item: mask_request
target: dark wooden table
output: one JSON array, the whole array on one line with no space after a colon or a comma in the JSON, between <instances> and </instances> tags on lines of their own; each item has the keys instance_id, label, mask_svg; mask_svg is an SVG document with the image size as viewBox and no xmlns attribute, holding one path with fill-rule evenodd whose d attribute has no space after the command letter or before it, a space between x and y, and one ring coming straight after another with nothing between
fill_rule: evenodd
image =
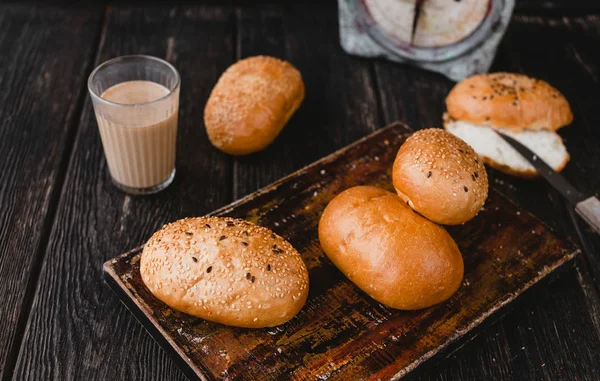
<instances>
[{"instance_id":1,"label":"dark wooden table","mask_svg":"<svg viewBox=\"0 0 600 381\"><path fill-rule=\"evenodd\" d=\"M0 372L2 379L127 380L181 380L185 377L102 282L101 263L145 241L160 225L181 217L205 214L269 183L393 121L403 120L415 129L440 125L444 98L453 84L442 76L391 63L347 56L339 46L335 1L302 5L252 5L237 3L200 5L189 2L178 7L127 5L47 5L0 3L0 296ZM573 213L554 190L542 181L521 181L490 170L493 185L546 221L559 235L571 237L585 251L571 268L527 292L503 317L457 351L435 359L411 375L407 379L444 380L600 380L600 240ZM137 52L166 58L180 70L182 81L176 181L164 192L149 197L129 197L111 185L86 86L87 77L94 66L110 57ZM600 190L600 16L600 4L595 0L521 0L492 69L519 72L548 80L565 94L573 106L576 121L561 133L572 156L564 175L579 188L591 193ZM219 74L238 58L264 53L287 59L299 68L306 82L307 99L273 146L251 157L233 158L214 149L207 140L202 119L204 104Z\"/></svg>"}]
</instances>

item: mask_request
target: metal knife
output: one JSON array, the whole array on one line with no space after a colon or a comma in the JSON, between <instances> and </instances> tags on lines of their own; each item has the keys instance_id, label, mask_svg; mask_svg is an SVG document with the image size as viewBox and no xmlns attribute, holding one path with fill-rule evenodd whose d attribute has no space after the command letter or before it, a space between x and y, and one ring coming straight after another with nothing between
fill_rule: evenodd
<instances>
[{"instance_id":1,"label":"metal knife","mask_svg":"<svg viewBox=\"0 0 600 381\"><path fill-rule=\"evenodd\" d=\"M531 150L521 143L512 137L499 131L494 131L510 145L530 163L537 170L539 174L549 182L569 203L575 207L575 212L583 218L598 233L600 233L600 200L593 196L586 196L569 183L563 176L558 173Z\"/></svg>"}]
</instances>

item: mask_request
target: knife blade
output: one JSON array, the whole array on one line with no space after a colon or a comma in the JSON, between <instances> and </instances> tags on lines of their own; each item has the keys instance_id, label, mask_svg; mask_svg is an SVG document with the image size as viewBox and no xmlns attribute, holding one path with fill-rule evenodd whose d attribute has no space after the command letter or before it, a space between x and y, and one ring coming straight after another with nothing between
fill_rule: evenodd
<instances>
[{"instance_id":1,"label":"knife blade","mask_svg":"<svg viewBox=\"0 0 600 381\"><path fill-rule=\"evenodd\" d=\"M517 140L510 136L500 131L494 131L499 135L533 166L541 176L545 179L565 198L574 205L582 201L586 198L583 194L568 182L563 176L558 173L544 161L539 156Z\"/></svg>"},{"instance_id":2,"label":"knife blade","mask_svg":"<svg viewBox=\"0 0 600 381\"><path fill-rule=\"evenodd\" d=\"M537 170L540 175L545 179L571 204L575 206L575 211L591 226L598 232L600 232L600 200L593 196L587 197L567 181L563 176L558 173L534 152L513 137L499 131L495 130L495 132Z\"/></svg>"}]
</instances>

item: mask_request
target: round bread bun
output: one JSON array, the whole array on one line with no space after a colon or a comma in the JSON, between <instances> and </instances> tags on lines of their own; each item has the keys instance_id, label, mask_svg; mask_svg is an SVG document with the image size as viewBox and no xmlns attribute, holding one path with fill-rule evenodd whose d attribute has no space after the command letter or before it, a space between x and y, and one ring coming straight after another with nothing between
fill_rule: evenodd
<instances>
[{"instance_id":1,"label":"round bread bun","mask_svg":"<svg viewBox=\"0 0 600 381\"><path fill-rule=\"evenodd\" d=\"M525 129L535 130L542 129L556 130L572 122L573 116L568 102L560 92L546 82L519 74L501 73L481 74L470 77L457 84L445 99L449 117L455 120L461 120L471 123L519 131Z\"/></svg>"},{"instance_id":2,"label":"round bread bun","mask_svg":"<svg viewBox=\"0 0 600 381\"><path fill-rule=\"evenodd\" d=\"M294 317L304 305L308 295L308 271L298 252L285 240L268 229L240 219L213 217L199 217L182 219L166 225L153 235L143 249L140 266L142 280L154 296L175 309L200 318L227 325L250 328L270 327L282 324Z\"/></svg>"},{"instance_id":3,"label":"round bread bun","mask_svg":"<svg viewBox=\"0 0 600 381\"><path fill-rule=\"evenodd\" d=\"M393 184L398 194L405 203L419 213L432 221L446 225L457 225L468 221L476 215L484 204L488 195L488 179L484 165L470 146L460 139L441 129L433 128L418 131L408 138L398 151L392 170Z\"/></svg>"},{"instance_id":4,"label":"round bread bun","mask_svg":"<svg viewBox=\"0 0 600 381\"><path fill-rule=\"evenodd\" d=\"M204 118L207 134L212 144L223 152L234 155L244 155L263 150L274 141L287 122L303 101L305 90L301 75L297 69L287 62L273 57L257 56L241 60L231 66L222 74L211 93L204 110Z\"/></svg>"},{"instance_id":5,"label":"round bread bun","mask_svg":"<svg viewBox=\"0 0 600 381\"><path fill-rule=\"evenodd\" d=\"M428 307L446 300L455 293L462 281L464 269L461 254L455 242L444 228L424 218L407 207L394 193L373 186L358 186L346 190L334 198L325 209L320 220L318 230L320 243L327 256L352 282L374 299L389 307L404 310L414 310Z\"/></svg>"}]
</instances>

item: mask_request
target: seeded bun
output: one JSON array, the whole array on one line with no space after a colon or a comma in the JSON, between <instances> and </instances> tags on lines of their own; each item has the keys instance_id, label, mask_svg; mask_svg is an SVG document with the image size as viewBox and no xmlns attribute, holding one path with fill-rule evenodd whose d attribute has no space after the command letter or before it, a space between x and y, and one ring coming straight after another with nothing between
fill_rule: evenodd
<instances>
[{"instance_id":1,"label":"seeded bun","mask_svg":"<svg viewBox=\"0 0 600 381\"><path fill-rule=\"evenodd\" d=\"M476 215L484 204L488 195L488 180L485 167L471 147L455 136L441 129L432 128L419 131L410 136L399 150L394 163L392 172L393 184L400 198L410 207L431 221L447 225L457 225L468 221Z\"/></svg>"},{"instance_id":2,"label":"seeded bun","mask_svg":"<svg viewBox=\"0 0 600 381\"><path fill-rule=\"evenodd\" d=\"M544 81L528 77L524 75L507 73L492 73L472 76L457 84L451 91L445 100L449 119L465 121L469 123L519 131L524 129L535 130L541 129L556 130L572 122L573 116L568 102L559 91Z\"/></svg>"},{"instance_id":3,"label":"seeded bun","mask_svg":"<svg viewBox=\"0 0 600 381\"><path fill-rule=\"evenodd\" d=\"M308 292L308 272L299 254L288 242L268 229L240 219L213 217L199 217L182 219L166 225L153 235L143 249L140 266L142 280L154 296L173 308L191 315L211 321L233 326L252 328L270 327L285 323L297 314L305 303Z\"/></svg>"},{"instance_id":4,"label":"seeded bun","mask_svg":"<svg viewBox=\"0 0 600 381\"><path fill-rule=\"evenodd\" d=\"M257 56L241 60L229 67L222 75L213 89L205 107L204 118L207 134L212 144L223 152L234 155L244 155L263 150L274 141L287 122L303 101L305 90L301 75L298 70L289 63L273 57Z\"/></svg>"},{"instance_id":5,"label":"seeded bun","mask_svg":"<svg viewBox=\"0 0 600 381\"><path fill-rule=\"evenodd\" d=\"M358 186L349 189L336 196L325 209L320 220L318 229L320 243L327 256L352 282L377 301L389 307L404 310L412 310L425 308L444 301L454 294L461 284L464 270L462 257L456 244L444 228L424 218L407 207L394 193L373 186Z\"/></svg>"}]
</instances>

